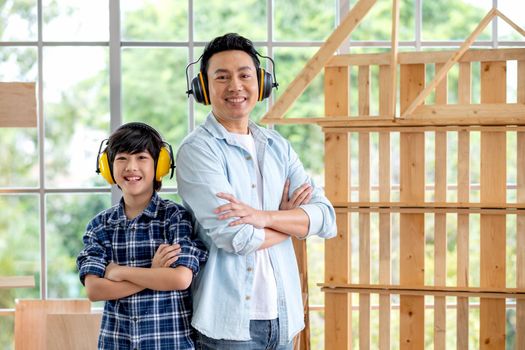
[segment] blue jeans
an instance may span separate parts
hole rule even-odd
[[[292,341],[285,345],[279,345],[279,323],[277,318],[273,320],[250,320],[250,334],[251,340],[245,341],[240,341],[220,339],[213,339],[206,336],[197,331],[196,350],[267,350],[293,350],[293,341]]]

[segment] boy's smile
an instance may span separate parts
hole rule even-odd
[[[155,174],[154,165],[154,161],[150,153],[145,151],[133,154],[123,152],[116,155],[113,164],[113,173],[116,183],[121,188],[126,203],[148,203],[154,190],[154,178]]]

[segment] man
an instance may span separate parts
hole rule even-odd
[[[177,180],[179,192],[187,209],[195,215],[197,233],[209,248],[209,260],[195,280],[194,291],[194,313],[192,324],[197,331],[197,347],[204,349],[291,349],[293,337],[304,328],[303,308],[299,277],[291,236],[302,238],[312,235],[330,238],[336,235],[335,215],[333,207],[304,171],[302,164],[288,142],[275,131],[262,128],[250,121],[250,114],[258,100],[268,96],[268,74],[261,69],[258,55],[251,41],[236,34],[227,34],[210,41],[202,54],[200,75],[192,81],[193,93],[197,101],[211,104],[211,112],[204,123],[184,139],[177,155]]]

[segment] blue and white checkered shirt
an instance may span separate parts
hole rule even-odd
[[[171,201],[162,199],[155,192],[148,206],[140,215],[131,220],[126,219],[123,200],[117,205],[100,213],[88,224],[86,232],[83,238],[84,246],[77,259],[77,265],[82,284],[89,273],[104,278],[105,268],[109,262],[134,267],[150,267],[155,253],[161,243],[177,243],[181,245],[181,252],[178,259],[171,267],[184,266],[190,268],[194,275],[198,273],[200,264],[207,260],[207,251],[202,243],[192,235],[192,217],[183,207]],[[160,291],[146,289],[138,293],[121,299],[106,301],[104,311],[98,345],[99,349],[194,349],[191,324],[192,302],[190,290]]]

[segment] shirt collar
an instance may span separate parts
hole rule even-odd
[[[155,190],[148,205],[139,216],[145,215],[151,218],[155,218],[157,217],[159,206],[161,201],[160,197]],[[111,215],[108,221],[109,223],[118,224],[122,222],[126,222],[128,220],[125,214],[124,205],[125,205],[123,196],[119,201],[119,205],[115,206],[115,211]]]
[[[237,143],[232,137],[230,133],[225,129],[223,125],[219,123],[211,111],[207,116],[206,120],[202,126],[205,129],[213,136],[219,139],[224,139],[228,143],[234,145]],[[272,144],[273,142],[273,136],[268,129],[260,127],[255,123],[249,119],[248,127],[254,138],[256,142],[260,142]]]

